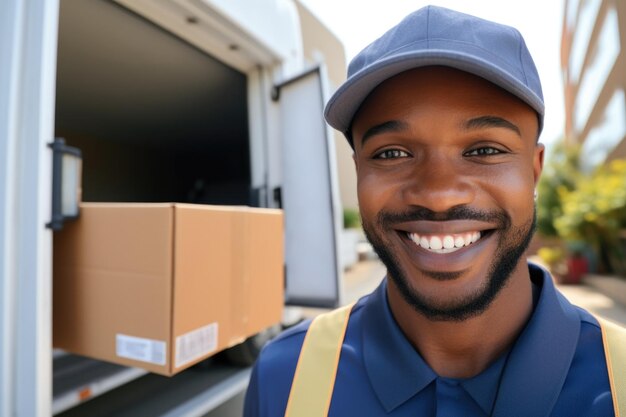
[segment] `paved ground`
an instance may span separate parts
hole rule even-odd
[[[612,300],[612,299],[593,288],[585,285],[557,285],[560,290],[573,304],[581,306],[591,312],[626,326],[626,307]],[[344,273],[344,299],[346,303],[357,299],[361,296],[370,292],[378,285],[385,272],[384,266],[377,260],[369,260],[360,262]]]
[[[574,304],[582,307],[595,314],[626,326],[626,307],[616,302],[609,297],[586,285],[558,285],[561,292]]]
[[[378,286],[386,273],[386,269],[379,260],[369,260],[360,262],[344,273],[344,301],[351,302],[356,300],[362,296],[371,292]]]

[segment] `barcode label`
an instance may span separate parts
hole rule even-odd
[[[196,359],[209,354],[217,349],[218,343],[218,323],[213,323],[187,333],[176,338],[175,368],[178,368]]]
[[[159,365],[166,365],[166,342],[162,341],[125,335],[121,334],[116,334],[116,356]]]

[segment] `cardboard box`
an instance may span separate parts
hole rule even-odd
[[[164,375],[172,375],[217,352],[236,344],[281,320],[284,282],[283,218],[280,210],[182,204],[83,203],[79,220],[65,225],[62,231],[54,234],[53,345],[70,352],[120,364],[139,367]]]

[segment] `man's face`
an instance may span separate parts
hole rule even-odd
[[[522,256],[531,238],[534,227],[534,188],[542,167],[543,147],[536,144],[537,116],[531,108],[515,97],[482,79],[464,72],[442,67],[427,67],[403,73],[384,82],[366,100],[354,118],[352,131],[355,148],[359,202],[365,232],[388,270],[392,285],[416,311],[434,320],[462,320],[479,314],[487,308],[510,278],[526,267]]]

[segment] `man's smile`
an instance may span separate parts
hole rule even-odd
[[[497,248],[497,238],[492,239],[503,225],[499,225],[494,222],[455,219],[446,221],[430,221],[424,220],[403,222],[389,226],[400,239],[411,264],[419,270],[425,273],[446,273],[468,271],[477,262],[490,262],[489,257]]]
[[[432,221],[424,220],[404,222],[390,226],[400,234],[403,239],[408,238],[412,243],[412,248],[416,247],[431,254],[443,255],[461,251],[475,244],[490,234],[500,226],[484,221],[454,219],[456,220],[438,221]]]
[[[481,237],[481,232],[476,231],[459,234],[429,235],[421,235],[417,233],[407,233],[408,238],[414,242],[418,246],[431,252],[442,254],[455,252],[478,241]]]

